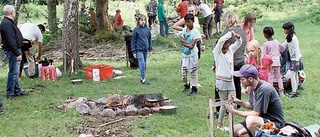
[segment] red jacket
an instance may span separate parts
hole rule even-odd
[[[123,26],[123,21],[121,16],[120,13],[116,13],[115,18],[113,25],[115,27],[119,27]]]
[[[187,6],[189,2],[186,0],[182,2],[181,2],[178,6],[176,10],[179,14],[180,12],[180,17],[183,18],[184,18],[184,17],[187,13]]]

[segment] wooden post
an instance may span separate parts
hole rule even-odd
[[[126,66],[129,67],[128,63],[129,59],[129,54],[127,45],[125,45],[126,49]]]
[[[210,137],[214,137],[214,116],[213,107],[213,103],[212,99],[209,99],[209,114],[210,120],[209,118],[210,122],[209,120],[210,124]]]
[[[229,137],[233,137],[234,129],[234,125],[233,127],[234,123],[234,114],[233,114],[229,112]],[[228,100],[232,101],[230,100],[232,100],[232,96],[230,95],[229,94]]]

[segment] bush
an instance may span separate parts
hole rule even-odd
[[[317,5],[313,4],[315,5],[310,6],[312,7],[308,9],[309,15],[310,16],[308,16],[310,21],[313,23],[320,23],[320,10]]]
[[[98,42],[103,42],[101,43],[111,41],[117,43],[124,42],[124,40],[121,34],[117,33],[113,31],[107,31],[103,30],[105,31],[97,31],[95,36],[95,40]]]

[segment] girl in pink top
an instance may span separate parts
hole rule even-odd
[[[280,62],[280,51],[281,43],[277,40],[272,37],[274,34],[273,28],[269,26],[265,27],[263,30],[264,37],[268,40],[263,44],[262,48],[262,52],[267,55],[268,55],[272,57],[273,64],[272,62],[272,67],[269,72],[268,77],[268,82],[271,84],[273,84],[274,78],[275,77],[278,83],[279,93],[280,96],[284,96],[283,90],[284,91],[282,76],[280,72],[281,65]]]
[[[254,39],[254,30],[253,28],[256,21],[256,18],[254,14],[252,13],[248,13],[245,18],[243,23],[240,24],[243,30],[245,31],[247,42],[249,42]]]

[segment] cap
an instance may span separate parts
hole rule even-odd
[[[257,79],[258,77],[258,71],[255,66],[247,64],[245,65],[243,65],[239,71],[235,71],[234,74],[234,76],[239,77],[251,77]]]

